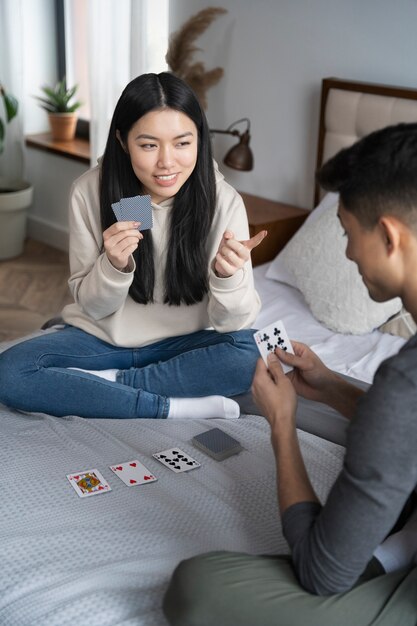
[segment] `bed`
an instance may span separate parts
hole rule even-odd
[[[180,560],[208,550],[223,549],[269,554],[288,551],[281,532],[276,499],[276,480],[268,426],[248,395],[239,399],[244,413],[239,420],[89,420],[74,416],[59,418],[42,414],[23,414],[0,405],[0,475],[2,504],[0,554],[0,623],[9,626],[162,626],[166,623],[160,609],[162,596],[175,566]],[[334,331],[332,319],[320,322],[308,291],[290,271],[292,254],[299,258],[313,230],[323,231],[321,220],[334,206],[336,198],[316,196],[316,208],[304,225],[272,262],[255,268],[255,280],[264,305],[255,326],[260,327],[282,318],[291,337],[308,343],[329,366],[366,387],[382,359],[398,351],[413,328],[406,312],[394,306],[395,312],[384,310],[383,321],[368,332]],[[322,86],[318,157],[318,163],[373,129],[399,121],[417,121],[417,91],[326,79]],[[320,498],[324,501],[343,461],[345,419],[321,405],[300,401],[297,417],[302,452],[313,483]],[[240,441],[244,450],[221,462],[212,460],[190,443],[193,436],[216,425]],[[96,497],[80,499],[65,478],[68,473],[97,468],[111,484],[111,491]],[[128,488],[111,473],[109,465],[138,458],[159,480],[150,484]],[[175,475],[152,458],[152,453],[176,445],[201,462],[201,468]],[[321,241],[318,250],[321,257],[328,244]],[[350,285],[341,280],[345,295]],[[311,256],[304,261],[311,266]],[[41,332],[58,332],[53,328]]]

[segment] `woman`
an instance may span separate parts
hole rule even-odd
[[[172,73],[142,75],[128,84],[116,105],[102,162],[75,181],[70,198],[70,287],[75,301],[63,310],[64,329],[20,343],[0,355],[1,402],[21,410],[46,412],[58,416],[76,414],[86,417],[132,418],[211,417],[239,417],[239,406],[228,397],[249,390],[258,354],[250,328],[261,306],[253,284],[249,251],[263,239],[265,231],[248,241],[247,217],[241,198],[214,167],[206,118],[192,90]],[[123,198],[149,194],[152,200],[153,228],[140,233],[140,222],[116,221],[111,205]]]

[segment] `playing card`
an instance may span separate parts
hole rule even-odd
[[[199,467],[202,465],[190,456],[178,448],[172,448],[154,454],[152,456],[174,472],[178,473],[185,472]]]
[[[136,221],[141,222],[139,229],[141,231],[153,228],[153,221],[151,201],[151,195],[139,195],[138,196],[126,198],[121,198],[120,203],[122,220],[127,221]]]
[[[140,485],[156,481],[157,479],[140,461],[136,460],[130,461],[110,466],[110,469],[128,486]]]
[[[67,478],[78,495],[82,498],[110,491],[112,490],[109,484],[97,469],[92,469],[67,475]]]
[[[214,428],[197,435],[193,437],[192,442],[194,445],[213,458],[220,461],[239,452],[243,449],[240,443],[235,439],[220,429],[218,428]]]
[[[262,329],[255,332],[254,337],[256,344],[263,359],[266,365],[268,365],[267,360],[268,354],[272,352],[278,347],[294,355],[294,352],[283,323],[280,319],[274,323],[267,326]],[[293,368],[284,364],[281,362],[284,372],[286,373],[292,370]]]
[[[120,202],[119,202],[112,203],[112,209],[116,217],[117,221],[122,221],[121,207]]]

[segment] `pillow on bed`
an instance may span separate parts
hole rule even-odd
[[[265,275],[267,278],[288,284],[292,286],[297,286],[294,277],[286,266],[280,254],[279,253],[271,263]],[[339,193],[327,193],[315,209],[311,211],[301,227],[300,230],[306,228],[331,207],[338,206]]]
[[[376,303],[371,299],[359,273],[356,264],[345,257],[346,241],[343,237],[343,230],[337,217],[337,193],[330,198],[326,196],[320,206],[320,213],[313,212],[311,216],[295,234],[278,256],[294,286],[300,290],[316,319],[332,330],[343,333],[361,334],[369,332],[377,328],[391,317],[400,311],[402,305],[399,297],[384,303]]]

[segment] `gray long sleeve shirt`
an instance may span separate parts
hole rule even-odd
[[[342,471],[335,483],[324,506],[311,502],[297,503],[285,511],[282,521],[284,534],[291,548],[294,566],[302,586],[311,592],[322,595],[338,593],[350,589],[364,570],[374,551],[393,527],[407,499],[417,484],[417,334],[405,344],[398,354],[385,361],[378,369],[372,386],[359,402],[356,414],[348,429],[346,454]]]

